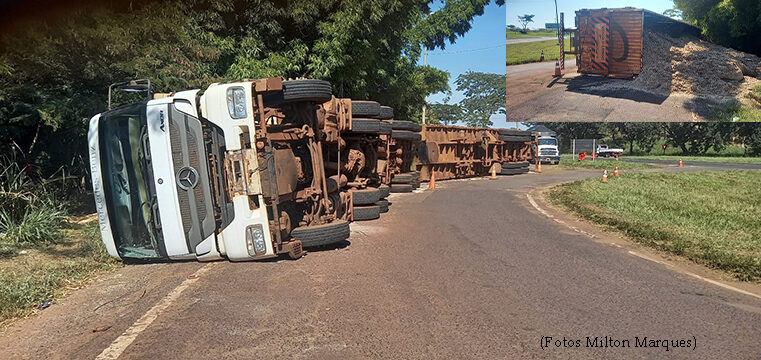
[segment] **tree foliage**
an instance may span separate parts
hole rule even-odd
[[[432,0],[321,0],[317,1],[213,0],[110,0],[102,2],[72,2],[51,16],[19,17],[10,24],[5,23],[0,40],[0,142],[16,144],[28,158],[24,160],[53,168],[78,162],[86,169],[85,138],[89,117],[105,110],[108,84],[135,78],[150,78],[155,92],[167,92],[205,86],[212,82],[273,76],[318,78],[331,81],[337,96],[376,100],[393,107],[399,116],[418,121],[426,95],[448,90],[449,73],[418,64],[422,47],[443,48],[468,31],[474,18],[481,15],[491,0],[449,0],[438,11],[431,13]]]
[[[533,18],[536,16],[532,14],[526,14],[518,16],[518,20],[522,28],[522,32],[525,33],[527,32],[528,24],[534,22]]]
[[[674,0],[675,8],[681,11],[683,19],[699,26],[708,39],[713,42],[747,52],[761,55],[761,39],[758,35],[761,31],[761,3],[757,0]]]
[[[427,118],[430,119],[429,123],[436,123],[446,125],[452,125],[463,119],[463,108],[458,104],[437,103],[428,105],[429,112]]]
[[[761,156],[761,124],[757,123],[641,123],[584,123],[554,122],[552,123],[541,123],[557,133],[563,148],[569,148],[571,139],[604,139],[614,146],[628,146],[630,154],[636,152],[635,147],[641,152],[649,152],[658,141],[665,141],[666,144],[680,149],[683,154],[701,155],[711,150],[719,153],[729,144],[742,145],[747,155]]]
[[[463,74],[459,75],[455,82],[457,86],[457,90],[464,92],[465,98],[458,103],[462,109],[462,121],[469,126],[491,126],[492,124],[490,117],[495,114],[504,114],[506,105],[506,80],[505,75],[470,71]]]

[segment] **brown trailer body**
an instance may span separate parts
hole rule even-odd
[[[576,12],[576,19],[581,55],[578,62],[580,73],[594,74],[618,78],[633,78],[640,73],[642,66],[644,16],[645,9],[632,8],[609,9],[594,9],[596,10],[583,9]]]

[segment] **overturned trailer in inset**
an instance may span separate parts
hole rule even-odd
[[[694,26],[642,8],[625,7],[621,8],[583,9],[576,11],[576,29],[562,29],[563,33],[571,35],[571,48],[560,55],[563,59],[565,54],[575,54],[579,73],[592,74],[615,78],[631,79],[640,74],[643,66],[642,61],[643,56],[644,32],[649,31],[665,33],[675,37],[687,34],[696,36],[700,36],[700,30]]]

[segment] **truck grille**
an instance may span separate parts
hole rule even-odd
[[[177,189],[180,212],[183,228],[190,251],[194,252],[197,245],[213,233],[215,228],[215,222],[213,215],[210,184],[209,185],[208,165],[206,161],[201,124],[198,119],[172,108],[169,117],[169,129],[174,170],[175,174],[188,167],[195,169],[198,175],[197,183],[193,188],[183,189],[178,185]]]

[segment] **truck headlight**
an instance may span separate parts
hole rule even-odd
[[[247,117],[246,101],[246,97],[244,87],[232,87],[227,89],[226,97],[229,115],[234,119],[239,119]]]
[[[264,254],[266,251],[266,247],[264,235],[263,230],[261,225],[251,225],[246,228],[246,243],[249,255]]]

